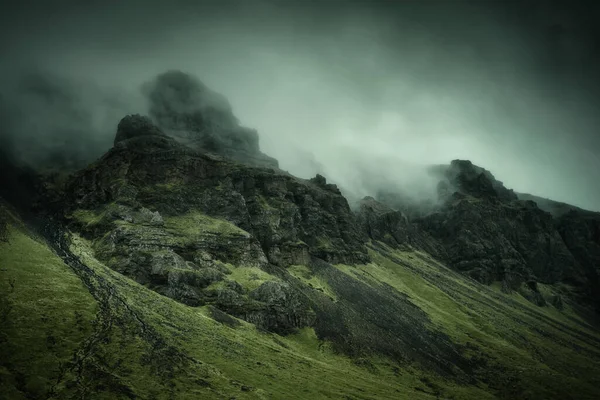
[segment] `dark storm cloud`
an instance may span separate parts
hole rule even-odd
[[[321,172],[356,195],[370,194],[374,181],[395,182],[419,194],[433,190],[423,178],[420,165],[446,162],[455,158],[466,158],[487,168],[510,187],[600,210],[600,185],[595,184],[600,167],[597,107],[599,103],[599,35],[595,26],[600,12],[596,3],[533,1],[245,1],[18,2],[18,7],[2,15],[2,74],[9,81],[32,67],[82,83],[79,87],[101,87],[102,94],[85,89],[86,99],[75,103],[98,109],[106,97],[117,96],[121,114],[148,109],[138,87],[168,69],[188,71],[228,99],[241,123],[259,130],[262,150],[278,159],[283,169],[305,177]],[[96,116],[97,129],[111,136],[118,120],[115,112],[88,112]]]

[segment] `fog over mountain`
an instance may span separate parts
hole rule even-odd
[[[39,162],[63,157],[66,164],[86,163],[111,147],[117,123],[126,113],[150,113],[142,86],[167,70],[180,70],[199,78],[207,87],[225,96],[241,125],[258,130],[261,151],[278,159],[281,168],[304,178],[320,173],[354,195],[368,195],[380,185],[399,185],[420,194],[431,190],[421,167],[461,158],[485,167],[510,188],[600,211],[600,186],[596,183],[600,168],[600,117],[597,111],[600,98],[600,36],[594,22],[600,17],[600,8],[595,2],[503,1],[259,1],[53,1],[22,1],[5,7],[1,17],[0,98],[2,121],[2,146],[24,161]]]

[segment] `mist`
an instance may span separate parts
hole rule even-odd
[[[149,114],[148,100],[142,86],[167,70],[184,70],[227,99],[241,125],[258,130],[261,151],[279,160],[281,168],[306,179],[320,173],[355,197],[371,194],[382,186],[395,186],[421,197],[434,190],[424,171],[424,166],[449,162],[455,158],[468,159],[487,169],[510,188],[600,211],[600,185],[596,184],[600,165],[599,104],[600,36],[594,26],[600,11],[597,5],[573,2],[383,1],[330,1],[207,1],[41,2],[21,1],[2,15],[0,82],[3,146],[8,146],[22,160],[39,162],[62,151],[68,165],[78,166],[110,149],[119,118],[132,113]]]

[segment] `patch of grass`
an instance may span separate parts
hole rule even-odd
[[[67,367],[76,351],[90,334],[97,307],[96,302],[76,275],[43,243],[33,239],[25,232],[9,224],[8,243],[0,243],[0,293],[10,308],[0,328],[3,343],[0,344],[0,363],[3,367],[3,377],[0,381],[0,393],[16,393],[33,398],[45,398],[52,393],[53,387],[66,379]]]
[[[83,225],[88,226],[96,225],[101,221],[103,217],[103,213],[97,213],[92,210],[88,210],[81,209],[74,211],[71,215],[71,217]]]
[[[411,301],[426,312],[437,329],[450,335],[456,342],[465,346],[465,353],[476,359],[486,359],[487,366],[477,372],[478,379],[489,384],[491,391],[506,396],[535,399],[552,398],[570,398],[576,391],[578,398],[594,398],[597,393],[595,388],[600,382],[597,373],[600,366],[600,335],[589,327],[576,322],[575,317],[568,310],[562,312],[552,307],[538,307],[516,293],[509,295],[467,279],[455,272],[441,265],[424,253],[413,251],[398,251],[382,246],[386,251],[369,251],[374,264],[355,267],[337,266],[342,270],[368,282],[372,280],[386,283],[408,296]],[[511,392],[508,383],[516,390]]]
[[[335,247],[331,241],[329,237],[320,236],[318,237],[317,238],[317,246],[319,249],[326,250],[335,250]]]
[[[230,235],[239,235],[248,237],[249,233],[229,222],[222,219],[213,218],[199,212],[192,212],[180,216],[164,217],[165,228],[169,231],[185,236],[192,236],[200,234],[207,233]]]
[[[325,294],[333,300],[336,300],[337,298],[333,290],[326,281],[318,276],[313,274],[309,267],[304,265],[293,265],[286,268],[290,274],[298,279],[308,286]]]
[[[269,210],[276,210],[278,209],[270,205],[266,198],[262,195],[258,195],[258,201],[262,208]]]
[[[280,279],[256,267],[238,267],[231,269],[231,275],[228,275],[228,279],[233,280],[239,283],[242,287],[248,291],[251,291],[257,288],[263,283],[267,281],[279,281]]]
[[[170,181],[165,183],[155,184],[154,186],[157,190],[162,191],[173,191],[179,188],[183,185],[183,181],[179,180],[172,180]]]

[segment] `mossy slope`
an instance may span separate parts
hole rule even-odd
[[[308,298],[322,321],[286,336],[259,331],[254,325],[233,318],[211,306],[190,307],[156,293],[115,271],[96,259],[91,244],[74,234],[69,245],[59,232],[53,251],[15,219],[9,220],[6,241],[0,243],[0,304],[5,324],[1,324],[0,393],[7,398],[139,398],[150,399],[243,398],[302,399],[310,398],[355,399],[483,399],[487,398],[568,399],[598,398],[600,335],[566,303],[562,312],[552,306],[537,307],[518,294],[508,295],[470,280],[446,268],[422,252],[394,250],[375,242],[369,248],[372,263],[362,266],[331,265],[321,262],[270,270],[232,266],[226,278],[249,290],[261,282],[283,281],[298,288]],[[419,353],[441,357],[437,368],[435,356],[428,362],[419,362]],[[557,290],[552,287],[542,287],[543,292]],[[389,304],[398,311],[388,313]],[[415,328],[401,331],[412,323]],[[431,346],[426,350],[410,347]]]

